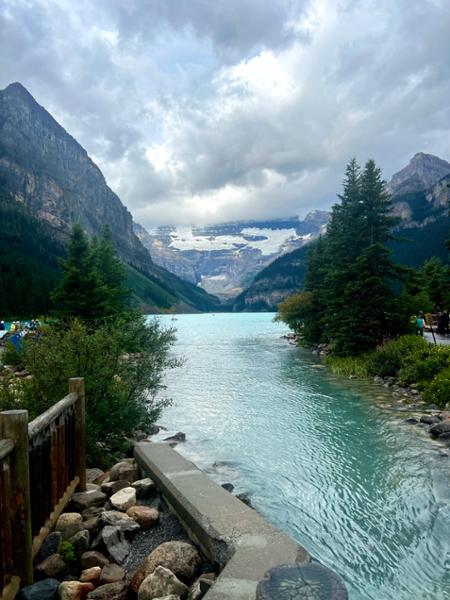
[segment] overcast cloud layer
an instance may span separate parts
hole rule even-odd
[[[450,2],[446,0],[163,0],[0,0],[0,88],[19,80],[87,150],[138,222],[144,225],[204,223],[240,219],[303,215],[314,208],[329,208],[339,190],[345,164],[353,154],[362,162],[372,156],[382,166],[386,179],[419,151],[430,152],[450,160]]]

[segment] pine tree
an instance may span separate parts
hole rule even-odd
[[[64,319],[71,317],[78,317],[84,320],[92,320],[102,317],[102,294],[101,283],[94,265],[91,249],[86,235],[79,224],[75,224],[72,229],[68,251],[68,258],[62,263],[63,273],[62,279],[52,295],[55,306],[55,311],[58,316]]]

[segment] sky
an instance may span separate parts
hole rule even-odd
[[[108,183],[140,223],[148,227],[163,224],[185,225],[306,215],[310,210],[330,208],[340,190],[345,165],[353,155],[362,163],[374,157],[387,180],[417,152],[428,152],[450,160],[450,0],[94,0],[0,0],[0,88],[18,80],[81,144],[103,171]]]

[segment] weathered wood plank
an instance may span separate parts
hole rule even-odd
[[[17,576],[13,576],[10,583],[4,588],[0,597],[0,600],[14,600],[19,591],[20,587],[20,578]]]
[[[14,447],[14,441],[11,439],[4,439],[0,440],[0,463],[4,459],[13,451]]]
[[[47,428],[52,423],[67,409],[76,403],[78,397],[76,393],[69,393],[68,395],[30,422],[28,426],[28,432],[30,439],[32,439]]]

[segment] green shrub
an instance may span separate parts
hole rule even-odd
[[[378,347],[376,351],[367,355],[367,370],[369,375],[377,375],[382,377],[391,376],[396,376],[400,369],[409,362],[412,353],[429,348],[427,341],[419,336],[411,335],[407,335],[390,341],[383,345]]]
[[[423,399],[428,403],[433,403],[443,409],[450,400],[450,367],[447,367],[437,374],[430,383],[426,384],[423,393]]]
[[[346,357],[330,356],[326,357],[325,362],[330,368],[333,373],[347,377],[353,375],[359,378],[364,378],[368,376],[367,365],[367,357],[363,355],[356,357]]]
[[[408,356],[408,362],[400,369],[398,374],[400,382],[405,385],[416,384],[421,388],[427,383],[431,381],[434,376],[445,368],[450,367],[450,348],[442,346],[434,346],[428,345],[427,349],[422,349],[412,352]]]
[[[58,553],[60,554],[66,564],[67,563],[74,562],[76,557],[75,558],[75,554],[73,546],[69,541],[61,541],[58,548]]]
[[[7,365],[11,365],[15,366],[20,364],[21,360],[20,352],[16,348],[16,347],[12,342],[7,342],[1,354],[1,360],[2,364]]]
[[[164,370],[180,364],[169,353],[174,337],[174,330],[164,330],[156,320],[146,324],[143,317],[129,316],[100,325],[95,330],[78,320],[73,320],[65,327],[46,327],[39,338],[27,340],[21,353],[22,362],[33,378],[20,380],[20,393],[4,386],[0,386],[0,404],[11,404],[12,398],[17,398],[20,406],[29,410],[31,419],[44,411],[67,394],[68,378],[76,376],[84,377],[86,388],[86,426],[88,463],[100,466],[111,461],[111,456],[121,455],[127,446],[126,438],[131,436],[135,429],[145,429],[158,418],[161,411],[170,401],[156,397],[163,387],[162,382]]]

